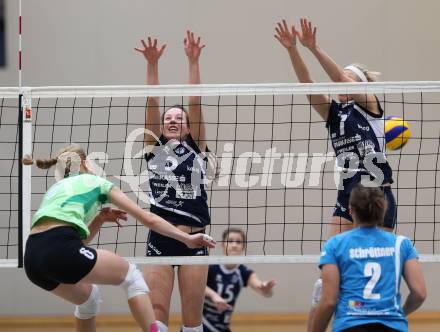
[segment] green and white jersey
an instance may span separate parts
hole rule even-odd
[[[81,239],[87,238],[90,233],[87,224],[96,216],[99,205],[109,202],[108,195],[114,184],[98,176],[90,174],[76,174],[63,179],[51,186],[44,196],[41,204],[39,208],[32,218],[32,227],[36,225],[41,218],[45,217],[54,218],[75,225],[80,235]]]

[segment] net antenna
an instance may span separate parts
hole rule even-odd
[[[23,260],[26,241],[30,233],[31,215],[31,175],[31,167],[24,167],[21,161],[25,155],[32,155],[32,110],[31,99],[28,88],[23,88],[22,75],[22,33],[23,29],[22,8],[22,0],[19,0],[19,27],[18,36],[19,40],[18,47],[18,68],[19,108],[19,135],[20,139],[19,156],[18,162],[20,186],[19,204],[19,212],[18,231],[19,235],[18,244],[18,267],[23,267]]]

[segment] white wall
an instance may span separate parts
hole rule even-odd
[[[275,22],[284,17],[297,23],[300,17],[309,17],[318,27],[318,41],[338,63],[360,62],[383,73],[382,80],[438,80],[440,76],[438,61],[440,48],[440,22],[438,18],[440,2],[433,0],[418,1],[404,0],[372,0],[368,1],[334,0],[299,1],[279,0],[264,1],[246,0],[234,1],[170,0],[154,1],[76,0],[23,0],[23,84],[29,86],[52,85],[106,85],[143,84],[145,79],[145,64],[143,58],[132,49],[140,44],[139,40],[150,34],[169,44],[159,66],[162,84],[185,83],[187,79],[185,58],[182,45],[185,30],[189,28],[201,35],[207,46],[202,55],[202,80],[206,83],[238,83],[295,82],[286,53],[273,37]],[[280,279],[275,298],[265,301],[256,301],[256,295],[244,292],[239,302],[238,310],[245,311],[302,312],[307,310],[313,281],[318,274],[315,265],[257,265],[257,270],[262,277]],[[2,269],[0,273],[0,315],[25,314],[70,314],[73,307],[57,299],[30,284],[21,270]],[[18,4],[16,0],[6,0],[7,12],[8,69],[0,71],[0,86],[17,85],[17,22]],[[440,271],[439,265],[425,265],[425,270],[429,288],[429,297],[423,309],[436,311],[440,306],[436,277]],[[103,312],[127,312],[123,293],[118,289],[105,287]],[[315,61],[305,50],[301,50],[311,67],[313,75],[317,81],[328,80]],[[172,311],[178,311],[178,298],[174,296]]]
[[[343,0],[329,1],[321,0],[300,2],[283,0],[263,1],[242,0],[238,1],[224,0],[219,2],[198,0],[130,1],[101,0],[93,1],[41,0],[37,2],[23,0],[23,82],[27,85],[85,85],[144,84],[144,59],[133,51],[133,47],[140,45],[139,40],[149,34],[167,43],[168,47],[161,63],[161,81],[165,84],[186,82],[186,70],[182,42],[185,30],[189,28],[200,34],[207,45],[201,60],[203,81],[209,83],[289,82],[294,81],[286,54],[273,37],[275,22],[284,17],[293,23],[303,16],[308,17],[318,26],[318,41],[339,63],[344,64],[357,61],[366,64],[372,69],[383,72],[382,80],[438,80],[440,69],[436,62],[439,51],[439,23],[436,17],[440,4],[434,0],[419,2],[404,0],[374,0],[366,2]],[[6,72],[1,73],[1,86],[16,84],[17,13],[18,9],[17,1],[8,0],[7,4],[8,20],[8,59],[11,66]],[[327,79],[314,61],[310,61],[316,80]],[[308,61],[309,54],[304,52]]]

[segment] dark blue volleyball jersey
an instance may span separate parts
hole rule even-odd
[[[149,182],[150,186],[149,195],[151,207],[150,211],[162,217],[173,224],[177,224],[198,227],[203,227],[210,224],[210,219],[207,201],[207,194],[205,189],[206,169],[206,161],[192,137],[188,135],[185,140],[181,141],[173,140],[168,140],[162,135],[151,152],[146,154],[145,156],[149,173]]]
[[[207,286],[217,292],[232,308],[221,313],[218,312],[214,304],[207,298],[205,298],[203,313],[203,324],[204,332],[229,332],[230,319],[237,299],[242,288],[247,286],[248,281],[253,271],[244,265],[238,265],[235,269],[231,270],[226,269],[223,265],[210,265],[208,273]]]
[[[354,182],[360,182],[360,175],[364,174],[370,175],[371,179],[381,180],[378,184],[392,183],[392,170],[386,159],[385,149],[384,118],[384,113],[378,100],[377,103],[381,114],[374,114],[355,102],[351,102],[346,104],[342,104],[332,100],[326,126],[328,128],[333,147],[335,151],[337,160],[337,165],[345,171],[353,174],[353,178],[344,181],[344,184]]]

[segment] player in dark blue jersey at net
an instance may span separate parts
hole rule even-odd
[[[373,184],[379,186],[383,189],[388,201],[388,209],[385,217],[384,226],[392,230],[396,220],[396,211],[395,200],[390,188],[393,182],[391,169],[385,156],[384,112],[375,94],[351,94],[349,95],[338,95],[338,100],[333,100],[327,95],[308,95],[309,101],[313,107],[325,121],[337,159],[337,164],[341,172],[337,201],[332,221],[330,236],[352,228],[352,219],[348,211],[348,200],[351,189],[362,180],[373,180]],[[367,71],[359,65],[352,65],[342,68],[333,61],[318,45],[316,39],[316,28],[306,19],[301,19],[301,32],[297,31],[293,25],[290,30],[285,20],[278,23],[275,36],[288,52],[295,72],[300,83],[314,83],[308,69],[297,48],[297,39],[312,52],[331,79],[335,82],[366,82],[375,81],[377,73]]]
[[[147,102],[145,142],[149,149],[146,157],[149,174],[151,212],[159,215],[186,233],[203,233],[210,220],[205,189],[206,169],[206,159],[201,151],[206,152],[205,128],[201,107],[201,97],[189,97],[189,112],[179,105],[167,109],[161,117],[159,107],[159,97],[149,97]],[[178,277],[181,300],[183,332],[202,332],[202,309],[208,266],[189,265],[178,267]],[[172,266],[148,265],[144,271],[145,279],[152,289],[151,298],[161,332],[167,331],[171,296],[174,283],[174,270]],[[206,248],[188,249],[172,239],[150,231],[147,243],[147,256],[200,256],[208,255]],[[157,40],[149,37],[147,42],[142,40],[143,49],[135,49],[147,59],[147,84],[152,85],[159,84],[158,63],[166,45],[158,47]],[[189,84],[200,84],[199,57],[204,46],[192,32],[187,31],[184,46],[189,66]]]
[[[353,220],[349,213],[348,208],[349,195],[354,186],[362,181],[369,181],[371,185],[379,186],[385,195],[388,206],[382,226],[391,232],[394,228],[397,216],[396,202],[390,186],[393,182],[391,168],[387,162],[385,153],[384,112],[375,94],[351,94],[349,95],[338,95],[338,100],[333,100],[327,95],[308,95],[308,99],[313,107],[325,121],[337,159],[337,166],[341,170],[336,203],[330,227],[330,236],[351,229]],[[308,48],[317,59],[333,82],[368,82],[377,80],[377,73],[369,71],[359,65],[352,65],[342,68],[321,49],[317,43],[316,36],[317,29],[306,19],[300,19],[301,33],[293,25],[290,30],[285,20],[277,23],[275,38],[285,47],[288,52],[294,70],[300,83],[314,83],[307,67],[297,48],[297,38],[304,47]],[[320,279],[314,286],[314,299],[312,303],[315,306],[320,293]]]
[[[209,268],[205,301],[203,311],[203,332],[230,332],[230,321],[236,301],[243,287],[249,286],[258,293],[266,297],[272,296],[273,292],[273,288],[276,284],[276,280],[265,281],[261,281],[253,270],[244,265],[210,265]],[[236,228],[231,228],[224,231],[222,238],[223,242],[222,246],[224,255],[232,256],[237,255],[242,255],[245,249],[246,243],[246,236],[242,229]]]
[[[335,316],[333,322],[333,332],[408,331],[408,325],[406,316],[420,307],[426,297],[426,289],[422,271],[417,259],[417,253],[410,239],[381,230],[378,226],[382,224],[387,206],[384,193],[376,187],[365,187],[358,183],[352,191],[349,202],[350,212],[354,220],[355,229],[332,237],[326,244],[322,252],[319,265],[322,271],[322,294],[311,325],[312,332],[324,332],[334,312]],[[403,306],[401,305],[400,284],[403,275],[409,289],[409,294]]]

